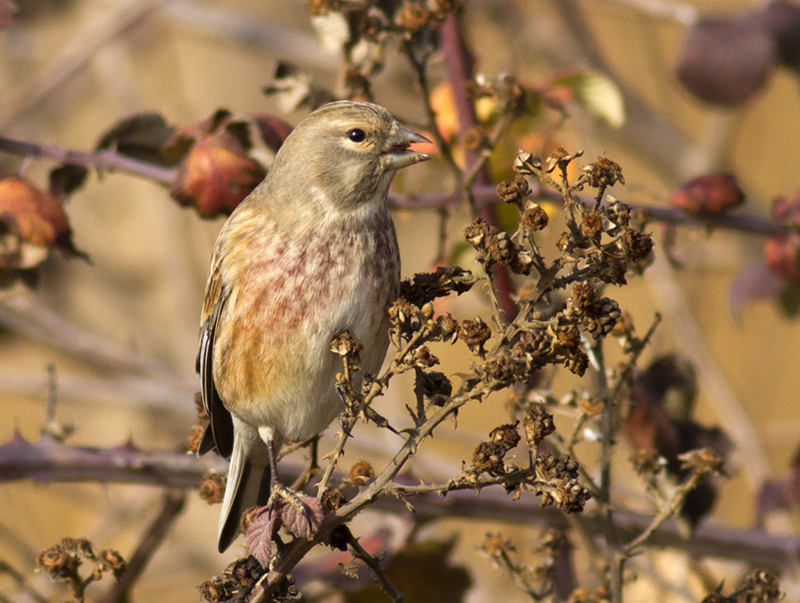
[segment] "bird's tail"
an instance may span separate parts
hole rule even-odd
[[[219,534],[218,549],[220,553],[225,551],[236,539],[240,531],[240,522],[242,514],[245,510],[253,506],[267,504],[270,492],[270,467],[253,464],[247,456],[243,445],[239,438],[234,438],[226,489],[219,521]]]

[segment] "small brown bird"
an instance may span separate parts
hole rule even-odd
[[[365,102],[337,101],[315,110],[292,131],[281,147],[266,178],[231,214],[216,242],[204,298],[197,363],[204,405],[210,420],[198,453],[214,449],[231,461],[219,527],[219,551],[225,551],[238,535],[241,513],[250,506],[266,504],[275,488],[286,488],[278,481],[274,458],[285,440],[304,440],[320,432],[344,409],[334,387],[340,363],[329,348],[333,337],[346,330],[362,343],[362,371],[374,374],[380,369],[388,344],[388,306],[399,294],[400,260],[394,228],[387,206],[388,189],[395,171],[430,158],[409,148],[410,144],[430,141],[399,124],[385,108]]]

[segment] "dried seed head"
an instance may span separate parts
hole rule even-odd
[[[524,376],[524,365],[515,361],[515,360],[506,350],[502,350],[490,358],[481,366],[482,372],[490,379],[499,382],[500,386],[505,386],[517,380],[521,380]]]
[[[476,448],[473,453],[472,463],[474,468],[478,474],[486,472],[493,474],[503,473],[503,459],[506,451],[500,446],[492,442],[481,442]]]
[[[205,427],[198,425],[194,425],[191,429],[184,442],[185,449],[189,452],[196,453],[199,447],[205,432]]]
[[[621,237],[631,261],[636,262],[640,262],[647,258],[652,250],[654,243],[650,235],[645,233],[640,232],[628,227],[623,230]]]
[[[423,368],[429,368],[435,365],[439,364],[439,358],[432,354],[427,346],[422,346],[417,348],[413,356],[413,365]]]
[[[119,579],[124,572],[127,566],[126,562],[119,552],[111,549],[105,549],[100,551],[98,555],[99,567],[101,571],[111,571],[115,578]]]
[[[452,394],[452,384],[448,378],[441,372],[432,371],[430,372],[421,372],[419,376],[422,382],[423,395],[437,405],[442,406]]]
[[[522,421],[526,436],[526,441],[531,448],[536,448],[543,439],[555,431],[555,427],[552,415],[540,404],[532,404],[528,409]]]
[[[479,317],[473,320],[469,319],[462,321],[460,329],[458,333],[458,338],[465,342],[472,352],[482,355],[485,353],[484,349],[484,345],[491,337],[491,331],[489,326]]]
[[[200,497],[210,504],[214,504],[221,503],[224,496],[225,488],[223,481],[222,476],[214,470],[210,470],[202,478],[199,490]]]
[[[580,333],[576,326],[566,328],[558,329],[556,333],[557,340],[560,345],[572,350],[579,350],[581,341]]]
[[[54,545],[54,546],[42,552],[37,559],[37,565],[36,570],[40,572],[48,572],[53,578],[73,575],[80,564],[80,560],[66,552],[61,545]]]
[[[570,153],[562,147],[558,147],[546,160],[546,172],[549,173],[555,170],[556,166],[562,171],[567,169],[568,164],[575,159],[583,155],[583,151],[579,151],[572,153]]]
[[[589,185],[594,188],[603,188],[608,186],[612,186],[618,182],[624,185],[625,181],[622,173],[622,169],[619,164],[605,157],[598,157],[598,161],[586,165],[581,168],[583,172],[587,174]]]
[[[575,309],[585,312],[593,312],[597,307],[599,300],[599,295],[597,289],[592,283],[586,282],[579,282],[574,285],[571,292],[571,300]]]
[[[516,172],[523,175],[536,175],[542,168],[542,164],[539,156],[522,150],[520,150],[514,162],[513,167]]]
[[[249,530],[251,526],[258,516],[261,509],[259,506],[253,506],[246,509],[243,513],[240,520],[240,525],[241,531],[245,533]]]
[[[489,435],[490,441],[499,446],[505,451],[511,450],[512,448],[516,447],[520,440],[520,436],[517,430],[518,420],[513,424],[504,424],[492,430]]]
[[[224,584],[220,578],[216,576],[210,580],[204,582],[197,588],[204,599],[210,603],[218,603],[227,600],[231,597],[231,593],[228,592]]]
[[[487,554],[492,557],[499,557],[506,551],[513,550],[513,545],[511,541],[499,534],[487,534],[486,539],[481,546],[481,549]]]
[[[355,463],[351,468],[348,475],[348,479],[354,484],[358,486],[364,486],[371,480],[374,478],[374,470],[369,462],[361,460]]]
[[[544,229],[549,223],[549,217],[545,210],[537,204],[533,203],[527,207],[522,216],[521,221],[524,227],[532,231],[539,231]]]
[[[524,176],[517,174],[513,180],[506,180],[500,183],[497,187],[497,194],[501,201],[508,203],[520,203],[530,192],[530,187],[527,180]]]
[[[589,360],[588,356],[582,351],[578,350],[565,361],[565,365],[570,371],[579,376],[583,376],[588,368]]]
[[[640,449],[629,457],[634,469],[640,476],[647,477],[655,476],[665,468],[667,461],[654,450],[650,449]]]
[[[562,511],[568,514],[574,512],[582,512],[587,501],[592,497],[590,491],[575,478],[566,480],[558,484],[556,490],[553,494],[553,497]]]
[[[473,152],[478,152],[487,144],[488,138],[486,133],[482,127],[478,125],[475,125],[462,134],[461,139],[462,146],[466,151]]]
[[[195,393],[194,401],[196,413],[198,418],[201,422],[209,420],[208,415],[206,412],[202,399],[202,395],[199,391]]]
[[[346,498],[344,494],[337,490],[326,490],[321,499],[321,503],[323,510],[326,515],[338,509],[346,502]]]
[[[251,588],[263,574],[264,570],[258,561],[252,556],[237,559],[225,572],[225,576],[230,578],[237,587],[242,588]]]
[[[581,224],[581,232],[586,238],[596,243],[599,242],[602,234],[604,225],[602,216],[595,212],[590,212],[585,215]]]
[[[399,13],[397,19],[399,25],[410,32],[415,32],[432,25],[432,13],[427,7],[424,2],[416,0],[405,0]]]

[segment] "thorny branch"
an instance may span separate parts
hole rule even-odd
[[[784,226],[749,218],[721,216],[693,216],[674,210],[636,208],[607,195],[607,188],[624,181],[619,165],[604,157],[583,167],[581,175],[570,181],[567,167],[581,155],[559,149],[545,160],[522,151],[515,162],[516,179],[502,183],[495,194],[487,185],[486,160],[514,117],[518,99],[511,79],[500,99],[500,117],[486,135],[475,116],[473,60],[460,28],[460,3],[438,0],[433,11],[417,1],[403,2],[401,14],[384,14],[377,36],[405,28],[403,47],[423,92],[428,125],[456,181],[456,192],[392,198],[394,207],[431,207],[444,211],[464,197],[478,216],[464,231],[484,272],[477,275],[455,268],[419,275],[405,284],[401,298],[391,309],[393,354],[389,367],[377,378],[359,375],[358,344],[344,332],[331,345],[344,362],[336,386],[346,408],[341,418],[341,431],[317,487],[320,501],[331,493],[341,495],[311,537],[292,540],[276,554],[251,592],[250,601],[268,601],[279,592],[297,591],[288,573],[317,543],[340,547],[342,534],[353,555],[369,566],[393,601],[404,601],[374,556],[366,552],[344,524],[369,506],[397,499],[413,510],[411,499],[423,506],[428,495],[454,498],[463,490],[501,489],[516,500],[529,491],[565,513],[582,513],[588,500],[594,497],[600,514],[574,521],[582,526],[596,519],[604,532],[608,567],[604,588],[613,603],[622,602],[622,571],[626,557],[636,554],[678,510],[688,494],[710,473],[719,469],[719,460],[709,451],[695,451],[684,456],[691,473],[657,515],[633,537],[619,526],[612,494],[611,455],[622,401],[641,353],[652,337],[658,318],[642,338],[617,326],[622,313],[614,300],[602,296],[606,285],[625,285],[627,277],[644,271],[653,243],[643,228],[647,221],[683,223],[772,234],[787,232]],[[76,479],[97,479],[99,469],[102,480],[149,480],[162,485],[185,487],[198,481],[197,461],[193,458],[188,469],[169,454],[159,453],[154,460],[130,447],[103,451],[67,446],[47,435],[34,445],[17,438],[0,448],[0,458],[11,457],[3,478]],[[513,387],[512,423],[494,427],[456,476],[430,484],[408,485],[397,478],[442,423],[455,417],[461,408]],[[124,561],[113,551],[96,551],[88,541],[66,539],[40,556],[40,568],[69,583],[75,600],[82,601],[86,587],[110,570],[120,582],[103,601],[122,600],[183,505],[183,495],[171,494],[165,499],[164,508],[123,575]],[[541,375],[561,366],[582,377],[591,364],[595,377],[593,403],[599,406],[601,441],[598,483],[576,459],[575,450],[591,414],[580,409],[569,437],[559,438],[568,454],[553,454],[548,437],[556,430],[546,402],[537,401],[533,387]],[[0,150],[94,169],[129,172],[166,185],[173,184],[177,173],[109,150],[88,153],[0,138]],[[389,429],[405,440],[400,448],[377,475],[371,470],[356,483],[336,477],[337,464],[359,420]],[[427,69],[435,45],[426,46],[419,31],[435,26],[438,31],[461,128],[459,141],[452,143],[438,131]],[[395,376],[414,370],[417,407],[408,407],[410,426],[399,432],[372,407]],[[545,563],[535,571],[511,558],[512,545],[498,537],[485,549],[535,601],[550,594],[551,567]],[[484,287],[492,306],[492,327],[479,318],[458,321],[448,314],[436,315],[432,302],[453,292],[464,293],[478,284]],[[462,374],[457,388],[445,374],[431,369],[440,362],[428,346],[462,341],[474,355],[471,368]],[[546,259],[537,242],[537,233],[547,227],[549,216],[535,200],[560,204],[568,230],[559,237],[557,258]],[[369,76],[378,70],[378,60],[357,65],[347,50],[349,86],[369,95]],[[499,230],[492,207],[498,198],[518,208],[518,226],[512,234]],[[613,369],[606,364],[606,337],[613,333],[623,340],[624,361]],[[730,597],[759,588],[774,595],[777,587],[773,576],[756,574]],[[522,440],[527,447],[528,466],[516,467],[508,455]],[[253,582],[262,570],[247,559],[234,563]],[[317,475],[315,442],[311,460],[298,485]],[[44,450],[51,459],[21,467],[20,460]],[[87,578],[76,570],[87,559],[98,565]],[[460,145],[466,158],[462,169],[455,159],[453,146]],[[75,458],[73,464],[51,462],[62,451]],[[320,12],[343,8],[321,1],[312,3]],[[576,194],[587,188],[595,189],[588,205]],[[655,10],[667,6],[657,2],[635,2]],[[115,472],[111,466],[121,458],[130,465]],[[355,484],[359,490],[348,500],[345,493]],[[354,2],[349,11],[372,10]],[[464,144],[467,133],[479,143]],[[542,183],[532,188],[529,177]]]

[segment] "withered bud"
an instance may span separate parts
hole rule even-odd
[[[389,318],[393,326],[399,327],[405,334],[409,335],[418,329],[421,325],[420,316],[420,308],[401,297],[396,300],[388,309]]]
[[[259,562],[252,555],[238,559],[233,564],[227,572],[238,586],[244,588],[250,588],[255,584],[264,572]]]
[[[556,247],[561,251],[565,251],[568,247],[570,239],[570,234],[567,232],[563,232],[559,237],[558,242],[557,240]]]
[[[635,471],[642,476],[654,476],[664,469],[666,465],[666,460],[658,454],[655,450],[649,449],[640,449],[629,457]]]
[[[597,289],[592,283],[584,282],[579,282],[574,285],[571,292],[571,297],[574,307],[579,310],[588,311],[594,310],[597,306],[599,299],[599,295]]]
[[[346,502],[346,498],[344,494],[337,490],[326,490],[321,499],[321,503],[323,510],[326,515],[338,509]]]
[[[566,480],[558,484],[553,496],[561,510],[565,513],[582,512],[587,501],[592,498],[590,491],[575,478]]]
[[[443,340],[446,341],[453,337],[457,338],[459,330],[459,324],[450,313],[446,313],[436,318]]]
[[[253,506],[246,509],[243,513],[240,522],[240,527],[242,532],[245,533],[248,531],[258,515],[260,510],[260,506]]]
[[[464,6],[465,0],[433,0],[433,4],[438,12],[456,12],[461,10]]]
[[[351,468],[348,475],[348,479],[354,484],[358,486],[364,486],[371,480],[374,478],[374,470],[369,462],[361,460],[355,463]]]
[[[520,150],[514,162],[513,167],[516,172],[523,175],[536,175],[542,168],[541,160],[539,156],[523,150]]]
[[[532,231],[539,231],[545,229],[549,222],[549,217],[545,210],[539,205],[532,202],[525,210],[522,216],[521,221],[524,227]]]
[[[195,394],[194,400],[197,416],[200,421],[208,421],[208,415],[205,409],[202,398],[202,393],[198,391]]]
[[[405,0],[397,17],[398,24],[410,32],[415,32],[432,24],[432,14],[423,2],[416,0]]]
[[[530,192],[530,188],[527,180],[524,176],[517,174],[513,180],[506,180],[500,183],[497,187],[497,194],[501,201],[508,203],[520,203]]]
[[[585,215],[581,224],[581,232],[586,238],[597,243],[599,241],[603,231],[603,218],[597,212],[590,212]]]
[[[481,367],[486,376],[505,385],[518,379],[518,369],[525,367],[521,363],[518,365],[514,358],[505,350],[502,350],[487,360]]]
[[[308,4],[309,12],[312,16],[319,16],[327,14],[330,11],[336,11],[340,10],[340,0],[309,0]]]
[[[203,598],[210,603],[219,603],[220,601],[224,601],[230,598],[230,593],[228,593],[223,582],[220,578],[216,576],[210,580],[204,582],[198,586],[198,590]]]
[[[481,549],[487,554],[492,557],[498,557],[508,550],[513,550],[513,545],[511,541],[499,534],[487,534],[486,539],[481,546]]]
[[[481,442],[475,449],[473,453],[472,462],[474,468],[479,474],[486,472],[493,474],[503,473],[503,459],[506,451],[500,446],[492,442]]]
[[[472,152],[476,152],[482,149],[487,144],[487,136],[483,128],[479,125],[475,125],[462,134],[461,141],[463,146],[466,151]]]
[[[542,404],[532,404],[528,409],[523,419],[522,423],[528,445],[532,448],[536,448],[543,439],[555,431],[555,427],[552,415],[546,410]]]
[[[499,231],[495,228],[491,226],[484,220],[478,217],[473,220],[464,230],[464,235],[468,243],[477,249],[485,248],[488,237],[495,237]]]
[[[420,346],[414,353],[414,365],[423,368],[429,368],[440,363],[438,357],[432,354],[427,346]]]
[[[625,181],[622,172],[621,166],[617,163],[605,157],[598,157],[598,161],[585,165],[580,169],[587,174],[589,185],[594,188],[598,188],[612,186],[618,182],[624,185]]]
[[[598,415],[602,412],[604,405],[602,399],[593,397],[585,397],[579,401],[578,408],[582,414],[583,414],[587,417],[593,417]]]
[[[185,449],[189,452],[196,453],[203,438],[205,431],[205,427],[198,425],[194,425],[191,429],[184,442]]]
[[[199,490],[200,497],[208,503],[213,504],[221,503],[224,497],[225,488],[222,477],[217,471],[210,470],[202,478]]]
[[[572,326],[572,327],[558,329],[556,332],[556,337],[559,344],[572,350],[576,350],[580,349],[581,338],[580,333],[577,327]]]
[[[579,151],[571,153],[562,147],[559,147],[549,155],[546,161],[546,172],[551,173],[557,166],[561,171],[565,170],[570,162],[583,155],[583,151]]]
[[[448,378],[443,373],[435,371],[429,372],[421,372],[419,377],[422,381],[423,394],[432,402],[439,406],[443,405],[452,394],[452,384]]]
[[[371,40],[377,39],[379,33],[386,29],[383,22],[378,18],[372,15],[366,14],[362,14],[357,25],[358,30],[364,38]]]
[[[352,337],[348,331],[344,331],[334,338],[331,342],[331,351],[340,356],[346,356],[348,355],[354,358],[358,358],[358,355],[362,348],[362,345],[356,339]]]
[[[111,549],[103,549],[98,555],[102,570],[110,570],[116,579],[118,580],[124,572],[127,566],[126,562],[119,552]]]
[[[689,451],[685,453],[678,455],[678,459],[682,461],[681,469],[693,469],[701,473],[709,473],[714,472],[724,474],[723,469],[724,460],[717,451],[711,448],[702,448]]]
[[[645,233],[640,232],[626,226],[621,236],[631,261],[635,262],[639,262],[647,258],[652,250],[654,243],[650,235]]]
[[[54,546],[42,552],[37,559],[36,571],[41,572],[47,572],[53,577],[61,577],[73,575],[80,564],[80,560],[66,552],[61,545],[54,545]]]
[[[634,326],[633,317],[626,311],[621,313],[621,315],[611,332],[612,336],[617,337],[628,337],[632,335],[635,329]]]
[[[569,358],[565,361],[565,365],[570,371],[579,376],[583,376],[588,368],[589,359],[585,352],[581,350],[574,350]]]
[[[517,430],[518,420],[515,423],[502,425],[492,430],[489,435],[490,441],[506,451],[510,450],[517,446],[520,440],[520,436]]]
[[[489,326],[478,316],[475,320],[467,319],[463,321],[457,337],[466,343],[466,344],[473,353],[484,354],[484,344],[490,339],[492,334]]]

